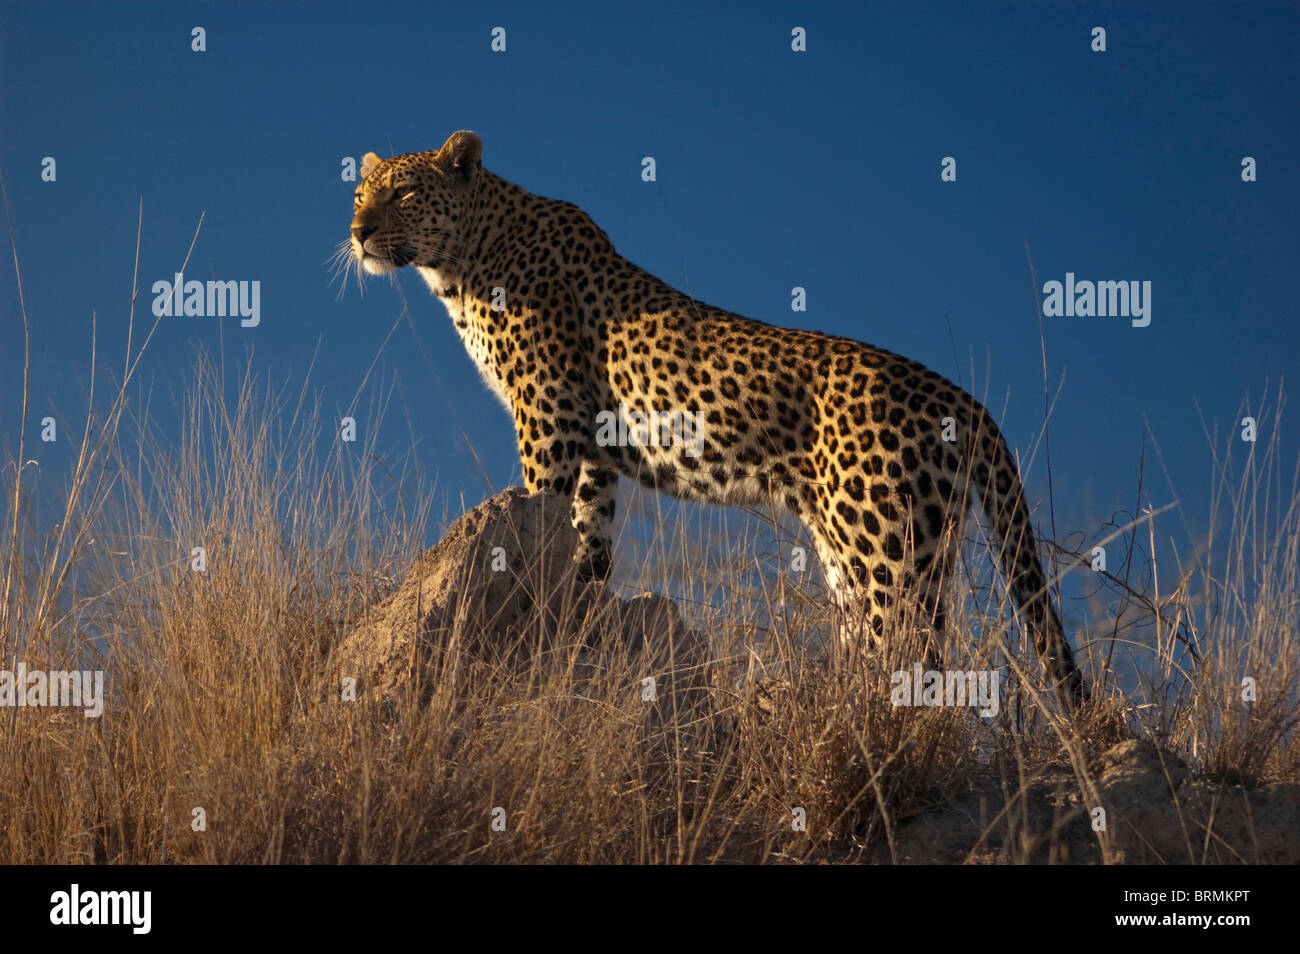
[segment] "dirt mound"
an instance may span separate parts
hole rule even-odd
[[[411,689],[427,692],[443,661],[458,652],[507,666],[527,664],[549,655],[573,666],[580,675],[619,665],[654,679],[654,694],[679,693],[673,701],[693,707],[702,702],[706,683],[707,639],[685,625],[674,601],[651,593],[623,600],[602,585],[579,583],[571,559],[577,540],[567,509],[552,491],[531,494],[516,486],[497,494],[456,521],[442,540],[415,560],[397,591],[371,608],[334,651],[329,670],[332,678],[322,691],[337,697],[343,679],[355,679],[357,699],[390,702]]]

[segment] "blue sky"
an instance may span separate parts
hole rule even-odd
[[[101,350],[116,356],[124,347],[139,202],[144,208],[138,319],[147,319],[152,282],[170,278],[205,215],[187,278],[261,281],[261,324],[243,329],[237,319],[165,318],[141,370],[158,414],[187,383],[196,345],[278,380],[299,383],[309,364],[327,409],[348,407],[378,354],[380,378],[396,376],[413,421],[393,413],[379,444],[400,451],[416,435],[419,459],[455,511],[488,495],[471,443],[494,490],[519,481],[511,424],[481,383],[443,310],[412,272],[340,293],[326,260],[348,231],[353,184],[339,178],[343,158],[435,148],[460,127],[482,135],[485,167],[535,192],[580,204],[632,261],[703,300],[766,321],[846,335],[920,359],[984,397],[1023,456],[1033,450],[1044,415],[1042,355],[1026,245],[1041,284],[1066,278],[1152,282],[1152,323],[1142,329],[1121,318],[1044,318],[1047,376],[1057,397],[1050,427],[1057,532],[1095,533],[1116,509],[1133,509],[1143,432],[1155,436],[1193,531],[1205,524],[1211,465],[1201,417],[1224,433],[1271,388],[1300,381],[1294,286],[1300,200],[1296,5],[996,3],[810,4],[74,4],[0,3],[0,158],[34,334],[30,425],[53,412],[72,434],[83,412],[91,311],[98,313]],[[16,451],[22,346],[14,274],[0,269],[0,452]],[[1174,498],[1148,445],[1146,500],[1158,507]],[[1040,452],[1026,477],[1035,504],[1046,497],[1046,460]],[[56,474],[68,461],[68,443],[28,451]],[[1300,432],[1291,419],[1281,436],[1284,459],[1294,461]],[[641,157],[657,159],[657,182],[640,180]],[[807,289],[807,312],[790,311],[794,285]],[[956,158],[957,182],[940,181],[940,160]],[[807,52],[791,51],[791,28],[807,29]],[[191,51],[192,27],[206,28],[207,52]],[[1241,181],[1244,156],[1257,159],[1257,182]],[[1090,50],[1093,27],[1106,28],[1106,52]],[[506,28],[506,52],[489,49],[495,26]],[[57,181],[40,180],[45,156],[57,160]],[[406,299],[411,312],[381,351]]]

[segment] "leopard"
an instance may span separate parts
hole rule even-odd
[[[769,505],[799,521],[809,534],[840,624],[839,643],[879,645],[910,607],[927,623],[927,659],[933,665],[947,624],[942,594],[953,569],[963,518],[979,504],[1014,607],[1025,620],[1049,682],[1062,707],[1072,712],[1088,701],[1088,689],[1051,598],[1016,459],[989,411],[964,389],[915,360],[850,338],[770,324],[706,305],[620,256],[607,234],[574,203],[538,196],[483,167],[481,137],[460,129],[435,150],[361,158],[349,236],[339,248],[359,278],[412,266],[444,306],[479,374],[512,418],[526,488],[557,493],[579,538],[573,558],[584,581],[606,581],[612,568],[612,534],[620,476],[682,500],[734,506]],[[673,414],[698,426],[658,436],[646,416]],[[611,414],[640,426],[609,429]]]

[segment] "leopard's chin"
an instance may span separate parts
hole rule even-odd
[[[395,246],[385,250],[385,254],[381,255],[363,249],[360,257],[362,266],[368,273],[376,275],[385,274],[396,269],[415,262],[416,258],[416,253],[414,249],[404,246]]]
[[[361,265],[365,272],[372,275],[381,275],[389,273],[399,267],[398,263],[392,262],[371,254],[367,253],[360,257]]]

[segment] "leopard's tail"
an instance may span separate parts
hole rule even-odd
[[[1037,650],[1049,678],[1064,708],[1072,712],[1088,700],[1088,690],[1051,599],[1038,551],[1038,542],[1031,524],[1018,469],[1002,436],[988,413],[981,408],[974,449],[971,478],[992,529],[999,560],[1015,603],[1028,618]]]

